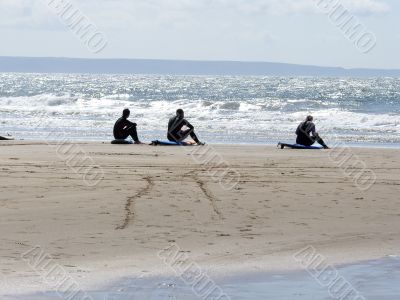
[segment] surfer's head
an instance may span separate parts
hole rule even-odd
[[[308,121],[312,122],[313,120],[313,116],[309,115],[308,117],[307,115],[306,121]]]
[[[124,118],[128,118],[130,115],[130,110],[128,109],[124,109],[123,112],[123,116]]]
[[[178,109],[176,112],[176,115],[181,118],[184,118],[184,111],[182,109]]]

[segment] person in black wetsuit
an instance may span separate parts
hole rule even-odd
[[[300,123],[296,131],[297,138],[295,143],[306,146],[310,146],[314,144],[316,142],[318,143],[326,149],[330,149],[329,148],[325,143],[323,140],[316,131],[316,128],[314,123],[313,122],[313,118],[312,116],[308,116],[304,122]]]
[[[130,111],[129,109],[125,109],[124,108],[122,117],[117,120],[114,126],[113,133],[115,139],[125,139],[129,136],[131,136],[134,141],[135,144],[142,144],[139,140],[137,132],[137,124],[135,123],[130,122],[128,119],[130,115]]]
[[[181,142],[183,141],[190,135],[193,140],[199,145],[204,145],[204,143],[200,142],[196,135],[194,131],[194,126],[189,123],[184,117],[184,112],[181,108],[176,111],[176,116],[171,118],[169,121],[168,126],[168,133],[167,137],[169,141],[174,142]],[[182,130],[185,125],[188,129]]]

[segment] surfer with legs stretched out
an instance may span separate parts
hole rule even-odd
[[[296,138],[296,143],[300,145],[309,146],[313,145],[316,142],[320,144],[324,149],[329,149],[329,148],[325,143],[323,140],[316,131],[316,127],[314,123],[313,122],[313,116],[307,116],[307,117],[305,121],[300,123],[296,131],[297,139]]]
[[[277,144],[283,149],[286,147],[297,149],[302,149],[306,148],[311,149],[319,149],[316,147],[312,147],[313,144],[317,142],[325,149],[330,149],[316,131],[316,127],[313,121],[313,116],[308,116],[304,122],[301,122],[297,128],[296,133],[297,137],[296,141],[296,145],[293,145],[282,143]]]

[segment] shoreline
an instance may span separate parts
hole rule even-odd
[[[57,142],[8,141],[1,141],[0,146],[0,161],[2,168],[0,185],[3,192],[0,196],[0,233],[3,239],[0,255],[4,259],[0,265],[0,274],[28,289],[41,282],[39,277],[20,257],[38,245],[86,289],[101,287],[112,279],[134,276],[173,274],[172,270],[158,258],[157,253],[174,243],[211,276],[225,277],[232,273],[243,274],[302,269],[292,256],[304,247],[313,246],[332,266],[384,258],[390,255],[399,255],[400,237],[395,229],[400,211],[398,204],[400,155],[396,149],[352,148],[352,152],[377,175],[376,182],[367,190],[361,190],[352,176],[346,176],[345,169],[331,158],[341,150],[315,151],[299,151],[281,150],[271,146],[212,145],[231,171],[236,171],[241,175],[233,189],[225,190],[214,174],[224,174],[224,168],[218,162],[202,159],[201,147],[167,147],[125,146],[88,142],[66,144],[60,153]],[[88,185],[85,170],[92,166],[104,171],[103,179],[93,186]],[[355,164],[350,169],[360,171],[363,165]],[[68,156],[69,146],[75,152]]]
[[[340,141],[340,146],[345,146],[350,148],[373,149],[400,149],[400,143],[384,143],[362,142],[346,142]],[[240,146],[247,147],[245,146],[260,147],[264,146],[269,147],[277,147],[278,141],[274,142],[257,143],[245,142],[225,142],[209,142],[211,143],[206,142],[206,146]],[[60,139],[43,140],[39,139],[15,139],[13,140],[0,140],[0,143],[6,144],[7,143],[26,143],[29,145],[30,143],[41,144],[59,144],[60,142],[66,140]],[[86,144],[98,144],[107,145],[111,143],[112,137],[109,142],[101,139],[86,140],[72,139],[66,139],[67,143]],[[282,140],[281,142],[295,144],[295,141]],[[144,141],[144,146],[149,146],[150,141]],[[129,146],[136,146],[134,145],[126,145]]]
[[[330,265],[336,272],[332,273],[326,272],[324,279],[319,279],[318,275],[321,270],[302,268],[303,269],[281,271],[277,270],[261,271],[249,273],[243,272],[231,274],[223,277],[217,277],[205,272],[203,274],[211,285],[207,290],[196,290],[195,286],[184,277],[176,275],[129,276],[110,278],[105,283],[80,290],[92,300],[115,299],[126,300],[138,297],[152,297],[151,299],[159,300],[176,297],[184,297],[184,299],[198,299],[196,295],[209,293],[214,286],[231,299],[239,299],[257,300],[266,294],[273,296],[277,299],[292,299],[293,295],[302,295],[303,297],[318,296],[322,299],[329,293],[332,298],[344,292],[333,289],[338,279],[348,283],[347,292],[353,289],[353,294],[357,294],[368,299],[378,299],[382,298],[396,300],[400,291],[397,283],[400,278],[397,269],[400,265],[400,256],[388,256],[380,259],[360,261],[346,264]],[[52,299],[57,296],[66,297],[67,293],[57,290],[48,289],[41,292],[22,293],[16,294],[7,293],[5,300],[15,300]],[[358,277],[360,273],[364,274],[363,278]]]

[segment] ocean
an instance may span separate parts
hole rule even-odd
[[[184,108],[187,119],[195,126],[201,140],[211,143],[260,144],[271,144],[279,141],[294,142],[296,126],[309,114],[313,115],[320,135],[330,144],[340,142],[356,145],[396,146],[400,144],[400,78],[331,78],[232,76],[178,76],[144,75],[96,75],[74,74],[32,74],[0,73],[0,136],[9,133],[19,139],[55,139],[111,141],[113,124],[124,108],[130,108],[132,121],[138,123],[138,130],[141,140],[165,139],[168,119],[175,114],[177,108]]]

